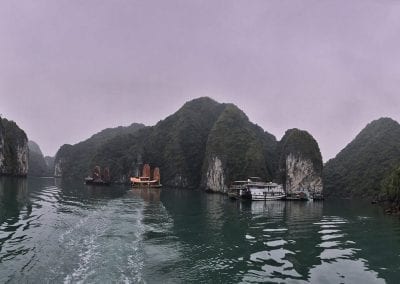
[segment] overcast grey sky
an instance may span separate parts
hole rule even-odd
[[[0,0],[0,114],[17,122],[27,133],[29,138],[38,142],[45,154],[54,155],[63,143],[76,143],[105,128],[139,122],[152,125],[175,111],[186,101],[201,96],[209,96],[220,102],[232,102],[244,110],[251,120],[280,139],[286,129],[296,127],[309,131],[318,141],[325,161],[333,157],[371,120],[384,116],[400,120],[400,1],[352,1],[348,0],[324,1],[269,0],[261,1],[153,1],[103,0],[28,1]]]

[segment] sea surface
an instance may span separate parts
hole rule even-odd
[[[66,182],[56,179],[29,179],[0,178],[0,283],[213,283],[374,283],[400,283],[400,221],[398,217],[386,216],[379,207],[358,201],[340,200],[317,202],[285,202],[281,201],[263,202],[247,202],[233,201],[222,195],[193,191],[164,188],[160,190],[155,189],[133,190],[126,186],[97,187],[84,185],[80,182]]]

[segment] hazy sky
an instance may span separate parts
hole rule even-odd
[[[66,0],[30,1],[0,0],[0,114],[17,122],[27,133],[30,139],[38,142],[45,154],[54,155],[63,143],[76,143],[105,128],[139,122],[151,125],[173,113],[186,101],[201,96],[209,96],[220,102],[233,102],[247,114],[251,120],[280,139],[286,129],[295,127],[309,131],[318,141],[325,161],[333,157],[371,120],[384,116],[400,120],[400,1],[337,0],[297,1],[268,0],[258,1],[172,1]]]

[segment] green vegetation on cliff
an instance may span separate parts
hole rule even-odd
[[[130,175],[137,175],[139,170],[141,170],[138,165],[143,165],[142,155],[143,151],[143,146],[146,142],[146,138],[150,127],[146,127],[139,130],[135,133],[120,135],[110,139],[99,147],[91,160],[89,168],[92,169],[95,165],[99,165],[101,168],[108,167],[110,171],[112,181],[127,182]]]
[[[144,163],[160,167],[162,183],[167,185],[183,187],[196,188],[200,186],[207,166],[206,162],[213,153],[223,159],[229,169],[228,179],[246,178],[250,175],[259,175],[266,179],[272,179],[274,171],[276,141],[274,136],[265,132],[259,127],[250,122],[245,114],[235,106],[230,104],[220,104],[207,97],[193,100],[183,105],[177,112],[158,123],[154,126],[143,129],[132,135],[120,136],[105,143],[92,161],[102,166],[110,167],[112,177],[122,182],[130,175],[136,175]]]
[[[322,160],[322,156],[317,142],[307,131],[300,130],[295,128],[287,130],[282,138],[279,142],[277,148],[277,152],[280,172],[284,171],[286,164],[286,159],[289,154],[293,154],[294,156],[299,157],[310,160],[313,164],[314,169],[317,174],[322,174],[323,164]]]
[[[381,118],[370,123],[357,135],[355,139],[344,148],[335,158],[328,161],[325,166],[323,174],[326,194],[338,196],[367,196],[372,197],[378,194],[381,188],[381,184],[384,179],[396,166],[400,165],[400,125],[395,121],[389,118]]]
[[[398,166],[384,179],[382,183],[381,198],[386,199],[395,204],[400,205],[400,166]]]
[[[317,172],[322,172],[323,164],[322,160],[322,156],[317,142],[310,133],[306,131],[297,129],[296,128],[287,130],[281,140],[278,144],[278,154],[281,159],[291,153],[297,156],[301,156],[312,161],[314,167]]]
[[[58,151],[55,158],[55,176],[61,175],[64,177],[82,177],[90,174],[93,166],[92,160],[101,146],[109,140],[115,137],[133,133],[144,127],[144,125],[135,123],[127,127],[108,128],[94,135],[88,139],[74,145],[65,144]]]
[[[178,111],[151,127],[143,127],[137,130],[107,138],[99,143],[93,143],[94,137],[75,145],[65,145],[61,147],[57,154],[55,165],[56,173],[60,174],[65,177],[83,178],[96,165],[109,168],[112,181],[127,182],[129,177],[140,173],[143,164],[148,163],[152,168],[159,167],[161,172],[161,180],[164,185],[189,188],[198,188],[207,184],[207,174],[210,167],[210,161],[217,157],[222,163],[223,170],[216,169],[216,172],[223,172],[224,176],[222,180],[228,185],[232,181],[238,179],[245,179],[251,176],[259,176],[266,180],[271,180],[275,179],[278,162],[276,138],[257,125],[250,122],[247,116],[238,108],[232,104],[219,103],[207,97],[202,97],[185,103]],[[302,147],[300,152],[312,157],[307,150],[308,143],[317,143],[312,139],[306,137],[306,141],[296,140],[294,134],[287,150],[295,151],[297,146]],[[319,156],[318,165],[322,167],[319,150],[317,146]]]
[[[149,142],[145,148],[145,154],[149,161],[156,161],[162,171],[162,175],[166,181],[170,181],[172,185],[196,187],[200,185],[202,171],[201,171],[205,155],[206,145],[209,133],[215,122],[224,108],[224,104],[220,104],[209,98],[199,98],[186,103],[174,114],[157,124],[152,130],[149,137]]]
[[[274,136],[266,132],[260,127],[250,122],[247,116],[238,108],[232,104],[227,104],[209,134],[206,153],[207,158],[203,172],[207,171],[209,163],[216,157],[221,160],[225,173],[225,178],[228,184],[233,181],[246,179],[250,176],[258,176],[266,180],[272,180],[274,175],[276,158],[275,154],[276,140]]]
[[[224,105],[216,102],[209,98],[200,98],[191,101],[182,106],[177,112],[156,124],[155,126],[146,128],[139,131],[133,135],[127,135],[116,138],[103,145],[102,150],[98,152],[93,161],[103,166],[109,166],[111,171],[111,176],[115,179],[123,181],[130,175],[136,175],[138,171],[144,163],[149,163],[152,167],[156,166],[160,167],[162,183],[174,186],[198,187],[201,180],[201,170],[204,158],[206,145],[209,132],[223,109]]]

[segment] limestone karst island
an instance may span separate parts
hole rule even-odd
[[[285,256],[269,256],[256,240],[262,239],[266,249],[277,253],[285,248],[292,252],[301,241],[304,247],[294,255],[303,261],[283,269],[271,264],[266,272],[281,275],[298,272],[292,279],[308,279],[310,273],[326,277],[324,254],[328,254],[332,249],[350,251],[366,245],[355,242],[364,226],[398,228],[398,217],[387,217],[399,213],[400,125],[390,118],[380,118],[369,123],[335,158],[323,163],[318,143],[309,132],[295,128],[288,129],[280,140],[250,120],[238,106],[230,103],[220,103],[206,96],[187,102],[177,111],[153,126],[146,126],[139,123],[105,129],[74,145],[63,144],[54,157],[44,157],[38,144],[30,140],[15,122],[2,117],[0,127],[0,161],[3,225],[13,234],[20,235],[20,248],[12,246],[6,237],[1,244],[11,252],[1,252],[3,258],[12,260],[15,266],[25,262],[25,257],[15,257],[23,247],[33,260],[48,251],[66,252],[72,266],[82,265],[76,251],[68,251],[71,245],[97,265],[98,258],[108,262],[109,254],[127,259],[131,277],[137,277],[138,266],[150,260],[171,273],[177,269],[189,269],[190,265],[180,255],[181,251],[197,263],[212,261],[216,256],[216,247],[224,257],[239,257],[221,270],[232,274],[236,268],[249,269],[268,259],[283,263]],[[47,226],[45,251],[34,252],[36,241],[23,242],[43,226]],[[353,263],[357,258],[356,253],[339,257],[350,261],[349,267],[378,281],[381,277],[369,267],[356,268]],[[218,270],[208,267],[209,275],[196,275],[197,279],[220,279]],[[394,266],[380,273],[389,276],[398,269]],[[64,260],[58,259],[48,264],[64,267]],[[58,272],[44,277],[48,279],[61,280]],[[40,216],[47,216],[47,223],[37,223]],[[302,272],[305,261],[311,272]],[[312,258],[320,259],[320,263],[312,264]],[[81,276],[72,275],[70,279],[79,280]],[[180,280],[175,272],[171,279]],[[162,260],[168,255],[173,260]]]
[[[0,283],[129,284],[230,283],[329,284],[400,284],[400,0],[338,0],[334,1],[292,0],[144,0],[0,0]]]

